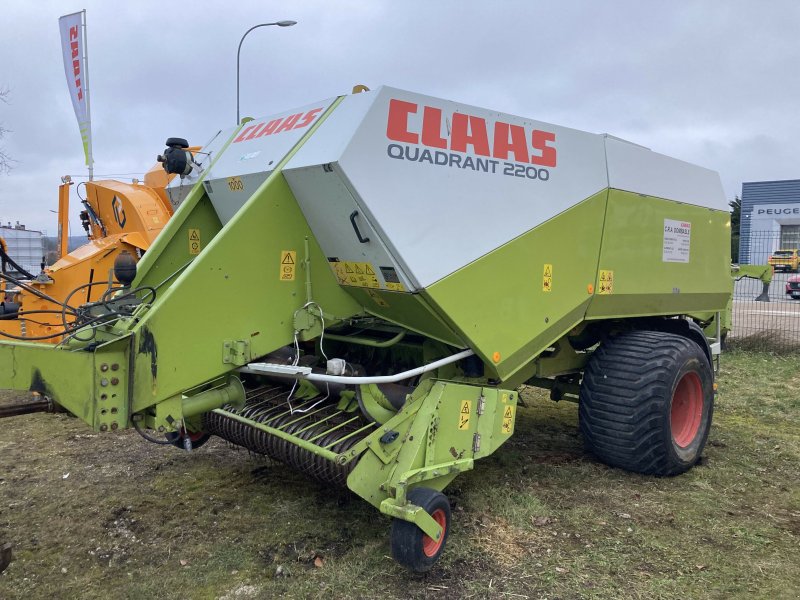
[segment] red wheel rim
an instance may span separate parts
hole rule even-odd
[[[423,535],[423,553],[428,557],[434,557],[440,549],[445,538],[446,528],[446,513],[441,509],[436,509],[430,516],[441,526],[442,530],[439,540],[436,540],[427,535]]]
[[[201,432],[189,432],[188,434],[189,438],[193,443],[196,442],[201,439],[205,436],[205,432],[199,431]],[[183,436],[184,434],[185,436],[186,432],[184,429]]]
[[[700,428],[704,403],[701,379],[695,372],[685,374],[678,383],[673,396],[670,415],[672,436],[676,445],[682,448],[689,446],[695,438]]]

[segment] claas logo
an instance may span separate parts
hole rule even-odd
[[[420,144],[424,146],[487,157],[554,168],[557,164],[556,133],[535,129],[528,131],[524,126],[497,121],[490,125],[484,118],[459,112],[453,113],[450,118],[450,134],[448,138],[442,137],[443,110],[437,107],[422,106],[422,127],[416,128],[410,126],[410,116],[420,113],[420,106],[415,103],[397,99],[390,99],[386,135],[392,141],[410,144]]]
[[[288,116],[260,122],[252,124],[242,130],[233,143],[238,143],[287,131],[305,128],[313,122],[319,115],[324,108],[320,107],[306,112],[297,113]]]

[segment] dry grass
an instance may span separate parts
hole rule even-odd
[[[3,421],[0,430],[0,540],[14,544],[15,560],[0,577],[0,598],[242,598],[795,598],[800,596],[800,438],[800,357],[736,352],[724,357],[715,422],[703,463],[685,476],[667,479],[636,476],[599,465],[583,453],[576,427],[576,406],[566,403],[553,404],[533,389],[526,392],[528,407],[520,410],[515,436],[501,449],[447,489],[454,507],[454,526],[446,554],[433,573],[421,577],[408,575],[388,558],[388,522],[367,505],[344,491],[326,489],[279,465],[262,463],[215,440],[194,454],[146,445],[132,432],[97,435],[65,415],[34,415]]]
[[[747,328],[743,328],[734,335],[730,335],[727,341],[728,350],[743,352],[768,352],[778,354],[787,354],[800,352],[800,331],[770,329],[757,331],[749,334]]]

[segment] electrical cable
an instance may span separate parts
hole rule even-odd
[[[28,285],[24,282],[8,275],[4,273],[0,273],[0,278],[4,279],[44,300],[63,307],[66,305],[58,300]],[[71,307],[67,306],[68,309],[77,314],[75,310]]]
[[[22,275],[30,279],[35,279],[35,276],[23,268],[11,258],[0,245],[0,258],[6,263],[10,265],[15,269]]]
[[[177,275],[192,263],[194,259],[190,259],[189,261],[180,267],[175,271],[153,287],[157,290],[171,279]]]
[[[0,330],[0,336],[22,341],[33,341],[50,339],[62,336],[68,336],[67,339],[61,341],[58,345],[62,344],[69,339],[74,339],[84,342],[90,341],[96,336],[96,328],[95,323],[103,325],[107,324],[126,316],[119,313],[111,313],[92,318],[88,321],[78,324],[71,328],[66,328],[65,330],[42,336],[17,336]],[[92,327],[92,336],[86,339],[77,337],[77,334],[87,327]],[[110,319],[107,317],[115,317]]]
[[[86,182],[79,182],[76,186],[75,190],[77,195],[79,199],[82,203],[86,201],[86,197],[81,197],[80,191],[80,186],[86,186]]]
[[[72,308],[69,305],[69,301],[75,293],[85,288],[90,288],[96,285],[107,285],[108,282],[104,281],[96,281],[80,285],[75,288],[68,293],[62,305],[62,324],[65,329],[68,329],[68,324],[66,318],[66,312],[68,308]],[[76,309],[72,309],[75,314],[74,316],[77,318],[81,315]]]
[[[293,408],[290,401],[293,394],[296,388],[298,380],[296,378],[287,399],[287,403],[291,414],[300,413],[307,413],[326,400],[330,397],[330,385],[326,381],[326,395],[322,398],[309,406],[304,408]],[[323,344],[324,340],[325,324],[322,307],[314,301],[309,301],[299,309],[295,311],[295,315],[301,310],[308,308],[312,306],[316,306],[319,312],[321,322],[320,351],[326,361],[329,360],[324,350]],[[295,359],[292,366],[297,366],[299,359],[299,355],[298,330],[294,331],[294,342],[296,350]]]
[[[137,420],[132,420],[133,426],[136,431],[141,436],[146,440],[152,443],[159,445],[173,445],[172,441],[168,440],[159,440],[148,435],[139,427]]]
[[[54,310],[45,310],[42,309],[38,310],[33,310],[4,314],[0,315],[0,320],[22,320],[44,326],[49,326],[53,327],[57,324],[43,322],[32,319],[27,315],[36,314],[56,314],[60,315],[62,311]]]
[[[96,330],[99,325],[110,325],[114,323],[125,316],[117,313],[113,318],[104,321],[96,326],[91,325],[95,322],[103,319],[110,315],[103,315],[92,321],[87,324],[83,324],[78,328],[64,337],[65,338],[57,343],[55,347],[57,348],[62,345],[73,339],[82,342],[90,342],[96,335]],[[87,326],[92,327],[92,335],[88,338],[81,338],[77,335]]]
[[[144,299],[140,299],[142,303],[151,303],[155,301],[156,295],[156,288],[149,286],[140,286],[119,296],[112,298],[108,298],[109,294],[119,291],[123,291],[129,288],[121,287],[111,287],[102,294],[100,301],[105,305],[108,301],[113,300],[118,301],[130,297],[136,297],[137,293],[143,290],[147,290],[151,293],[152,297],[150,300],[146,301]]]

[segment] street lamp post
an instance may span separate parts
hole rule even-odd
[[[236,83],[237,89],[237,113],[236,122],[238,126],[240,122],[240,55],[242,44],[246,36],[252,31],[260,27],[270,26],[289,27],[294,25],[298,22],[290,20],[284,20],[282,21],[258,24],[252,27],[245,32],[240,41],[238,46],[237,55]]]

